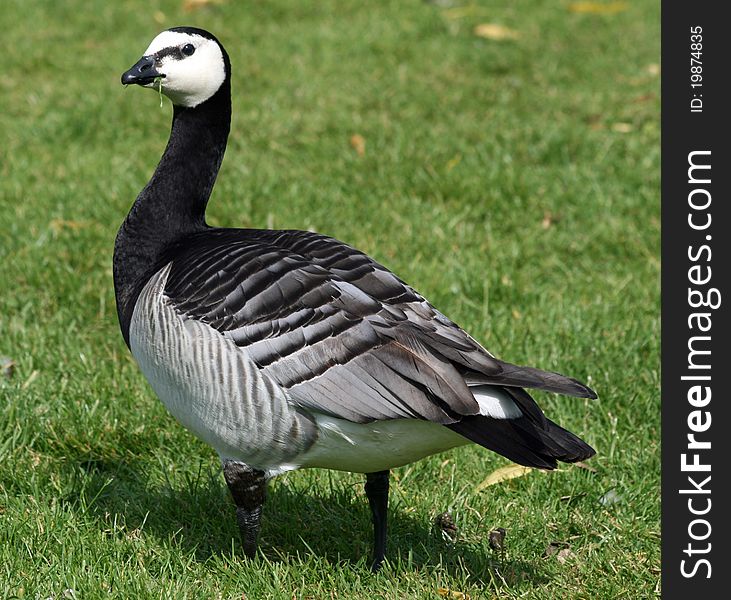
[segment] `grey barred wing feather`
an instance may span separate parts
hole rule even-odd
[[[467,334],[430,305],[410,287],[366,255],[337,240],[307,231],[211,230],[186,240],[186,247],[177,249],[164,292],[180,314],[206,322],[245,351],[263,372],[287,390],[292,400],[303,407],[356,422],[400,418],[418,418],[449,425],[481,411],[468,385],[527,386],[578,396],[593,397],[591,390],[576,381],[557,374],[511,365],[495,359]],[[543,414],[534,403],[523,410]]]

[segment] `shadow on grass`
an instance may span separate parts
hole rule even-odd
[[[202,563],[216,555],[245,561],[241,550],[233,503],[220,472],[202,468],[196,477],[187,477],[183,486],[151,483],[145,476],[145,468],[135,468],[127,462],[88,459],[76,463],[85,480],[84,486],[73,485],[74,491],[64,499],[71,504],[85,506],[86,513],[103,522],[105,530],[114,522],[119,528],[115,535],[123,536],[142,531],[195,556]],[[271,562],[287,562],[294,558],[305,560],[313,555],[330,563],[367,571],[372,550],[372,528],[367,500],[362,485],[333,484],[327,492],[304,489],[304,482],[293,483],[276,479],[270,483],[260,536],[260,552]],[[456,578],[467,578],[475,584],[493,587],[503,585],[513,586],[523,582],[538,586],[549,581],[534,563],[508,558],[502,561],[483,543],[472,543],[458,540],[455,545],[446,543],[439,532],[433,529],[427,515],[406,513],[392,494],[389,521],[388,557],[391,572],[439,569]]]

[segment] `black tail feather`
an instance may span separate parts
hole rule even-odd
[[[571,463],[587,459],[595,454],[595,450],[578,437],[542,415],[543,419],[537,419],[534,413],[541,411],[524,390],[510,389],[511,395],[519,404],[525,415],[516,419],[500,419],[479,415],[465,417],[460,421],[446,426],[470,440],[498,453],[515,462],[526,466],[544,469],[555,469],[558,461]]]

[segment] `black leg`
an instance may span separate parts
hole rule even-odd
[[[228,460],[223,462],[223,470],[226,481],[236,506],[236,515],[245,555],[251,559],[255,556],[257,548],[257,538],[259,533],[262,508],[266,494],[266,480],[264,472],[252,468],[242,463]]]
[[[389,484],[389,478],[390,472],[386,470],[378,472],[366,474],[365,492],[368,498],[372,514],[374,529],[374,553],[371,568],[374,572],[380,569],[382,563],[385,557],[387,530],[387,519]]]

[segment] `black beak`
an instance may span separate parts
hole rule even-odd
[[[121,83],[126,85],[131,84],[145,85],[152,82],[158,77],[165,77],[165,75],[158,72],[155,68],[155,61],[153,57],[142,57],[139,61],[121,76]]]

